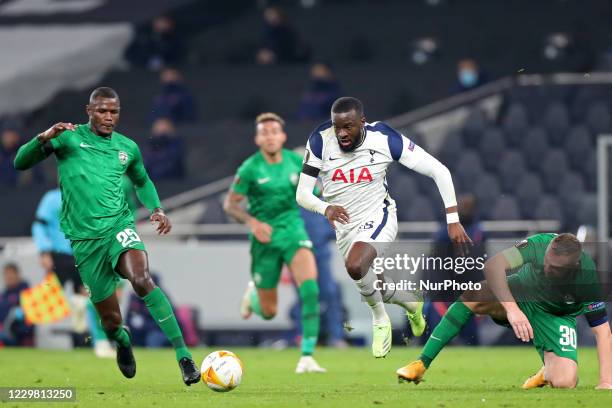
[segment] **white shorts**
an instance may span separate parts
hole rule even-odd
[[[385,249],[395,240],[398,230],[397,213],[394,205],[388,205],[377,210],[357,224],[357,226],[351,229],[347,229],[343,230],[339,229],[336,232],[336,240],[340,253],[345,261],[350,250],[355,242],[360,242],[373,243],[379,257],[383,255]]]

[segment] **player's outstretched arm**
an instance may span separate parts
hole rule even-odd
[[[268,224],[259,220],[247,213],[247,211],[241,206],[247,197],[234,191],[230,190],[225,198],[223,206],[224,210],[227,214],[238,222],[245,224],[249,227],[252,233],[257,240],[262,243],[268,243],[271,241],[272,227]]]
[[[74,130],[76,126],[71,123],[60,122],[55,124],[44,132],[39,134],[27,143],[21,146],[16,155],[14,162],[14,167],[18,170],[27,170],[46,158],[52,153],[53,149],[49,144],[50,140],[57,137],[66,130]]]
[[[484,273],[488,286],[506,311],[508,321],[512,327],[517,338],[521,339],[522,341],[527,342],[533,339],[533,330],[530,323],[525,315],[518,306],[510,290],[507,282],[506,273],[512,267],[504,252],[502,252],[492,257],[485,262],[484,269]],[[516,249],[513,247],[508,250]]]
[[[612,390],[612,336],[609,322],[606,320],[605,322],[597,326],[591,328],[591,329],[595,336],[599,363],[599,381],[597,389],[603,389]]]

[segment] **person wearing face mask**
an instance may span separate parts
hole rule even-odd
[[[184,148],[182,140],[177,134],[174,124],[169,118],[159,118],[153,123],[151,136],[148,140],[148,145],[144,153],[144,162],[150,176],[153,180],[170,179],[176,179],[181,178],[185,175],[184,166]]]
[[[457,77],[458,81],[455,85],[453,89],[454,94],[474,89],[486,83],[487,82],[486,75],[476,61],[470,58],[467,58],[460,60],[457,66]]]
[[[160,74],[161,90],[154,98],[151,112],[151,121],[161,118],[169,118],[176,124],[195,121],[196,117],[196,108],[195,99],[192,93],[184,83],[180,71],[174,68],[169,67],[162,70]]]

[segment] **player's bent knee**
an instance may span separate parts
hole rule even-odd
[[[103,329],[107,332],[111,332],[115,331],[120,328],[122,321],[120,312],[111,311],[100,315],[101,322]]]
[[[145,296],[149,293],[155,288],[155,284],[151,277],[147,274],[143,274],[143,276],[135,276],[132,281],[132,286],[135,292],[141,297]]]
[[[353,261],[349,259],[345,262],[345,266],[348,273],[353,280],[358,280],[362,278],[367,270],[363,270],[365,269],[361,264],[361,263],[357,261]]]

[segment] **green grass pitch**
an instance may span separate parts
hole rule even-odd
[[[592,348],[580,349],[580,384],[576,390],[554,390],[550,388],[526,391],[520,389],[523,380],[540,368],[540,362],[535,350],[526,347],[504,348],[469,348],[449,347],[439,356],[421,384],[398,384],[394,373],[396,369],[418,355],[418,349],[395,346],[386,359],[374,359],[366,347],[345,350],[319,349],[316,356],[321,365],[329,369],[327,374],[297,375],[293,373],[298,355],[297,350],[233,349],[243,360],[245,369],[242,385],[230,393],[213,393],[203,383],[188,387],[182,384],[172,350],[135,350],[138,366],[136,378],[129,380],[122,377],[113,360],[98,360],[89,349],[68,352],[7,348],[0,350],[0,386],[76,387],[77,402],[48,404],[53,407],[69,406],[74,407],[219,407],[364,407],[373,406],[410,408],[427,407],[556,407],[612,407],[612,392],[594,390],[598,377],[596,353]],[[40,407],[47,404],[10,402],[0,406],[20,408],[27,406]],[[199,364],[211,349],[195,349],[193,354]]]

